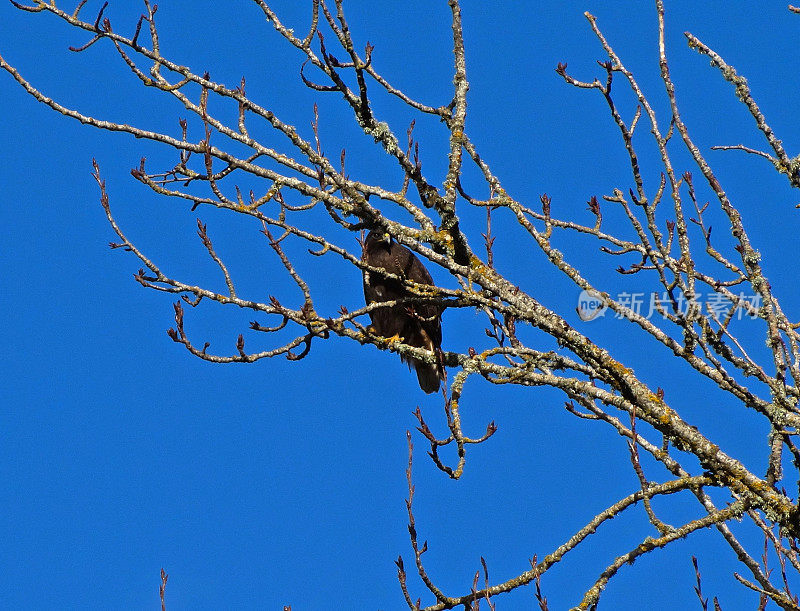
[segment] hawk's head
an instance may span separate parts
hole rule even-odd
[[[366,250],[379,247],[388,248],[392,243],[392,238],[390,234],[381,229],[375,229],[370,231],[366,237],[364,244],[364,249]]]

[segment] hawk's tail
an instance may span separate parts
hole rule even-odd
[[[421,389],[428,394],[434,393],[438,391],[441,384],[445,379],[444,369],[440,363],[432,364],[414,359],[413,358],[412,362],[417,374],[418,381]]]

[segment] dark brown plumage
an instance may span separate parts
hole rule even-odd
[[[373,310],[369,313],[374,333],[386,338],[401,337],[403,343],[432,351],[436,356],[437,364],[430,364],[414,358],[401,356],[402,360],[415,369],[421,389],[427,393],[437,392],[446,375],[441,361],[441,306],[431,303],[401,303]],[[372,230],[366,237],[363,248],[362,261],[370,266],[382,269],[401,278],[420,284],[433,285],[432,277],[420,261],[409,249],[391,240],[390,236],[379,230]],[[396,300],[414,296],[402,282],[365,269],[363,274],[365,299],[367,304]]]

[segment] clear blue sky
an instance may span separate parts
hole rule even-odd
[[[416,424],[411,412],[419,404],[438,433],[444,430],[438,398],[422,395],[412,374],[390,354],[339,340],[320,342],[303,362],[263,361],[253,365],[210,365],[191,356],[164,333],[173,323],[171,296],[142,289],[132,278],[140,262],[106,244],[115,237],[106,223],[90,171],[93,156],[101,166],[117,218],[134,242],[174,275],[216,286],[221,282],[194,233],[198,215],[254,300],[292,293],[255,225],[216,211],[197,210],[158,198],[128,174],[147,155],[151,168],[175,162],[173,152],[127,136],[90,129],[38,105],[4,72],[0,77],[0,140],[2,144],[0,228],[3,383],[0,437],[0,607],[23,609],[156,609],[160,567],[168,571],[167,609],[383,609],[404,609],[394,561],[400,554],[413,567],[406,526],[406,431]],[[582,13],[589,10],[662,113],[667,108],[658,74],[655,11],[650,2],[552,1],[463,4],[471,92],[467,129],[513,197],[535,206],[541,192],[551,194],[554,214],[585,220],[588,197],[632,186],[622,145],[599,95],[567,87],[553,70],[559,61],[583,81],[602,75],[594,60],[605,58]],[[549,553],[599,511],[637,488],[624,441],[598,424],[565,413],[562,396],[549,390],[498,388],[474,381],[462,406],[466,431],[478,435],[492,419],[501,429],[489,443],[470,449],[465,476],[455,483],[434,468],[416,431],[415,505],[419,538],[430,543],[425,557],[432,577],[450,595],[465,593],[484,555],[494,583],[525,571],[530,557]],[[681,32],[691,30],[745,75],[773,127],[792,155],[798,140],[796,58],[800,19],[781,3],[667,1],[669,52],[685,119],[704,152],[714,143],[763,146],[752,120],[708,61],[687,48]],[[314,97],[299,81],[300,54],[286,47],[251,1],[161,0],[158,13],[163,53],[232,86],[245,74],[251,96],[308,135]],[[50,15],[22,13],[5,2],[0,5],[0,54],[46,94],[89,115],[176,134],[184,110],[140,85],[104,40],[81,55],[66,50],[89,39]],[[550,272],[536,248],[511,231],[498,237],[498,266],[546,305],[560,311],[653,386],[665,388],[667,402],[759,473],[766,457],[750,448],[767,432],[649,341],[613,319],[581,323],[573,313],[578,291]],[[449,102],[451,74],[449,12],[445,0],[346,1],[355,39],[375,44],[375,67],[410,94],[436,105]],[[725,611],[755,607],[756,598],[732,579],[736,562],[715,531],[704,531],[622,569],[600,601],[605,609],[697,609],[690,555],[699,555],[706,594],[719,596]],[[723,151],[709,156],[731,198],[743,211],[772,283],[789,313],[800,305],[792,247],[798,232],[797,196],[763,159]],[[575,604],[605,566],[639,541],[645,516],[641,510],[601,527],[591,542],[542,578],[552,610]],[[351,173],[399,185],[390,163],[353,125],[338,95],[320,97],[323,140],[333,157],[346,146]],[[254,349],[264,340],[246,329],[250,314],[209,306],[187,312],[187,332],[219,353],[233,353],[239,332]],[[359,273],[347,267],[335,283],[323,278],[335,265],[305,268],[329,310],[362,303]],[[564,241],[561,249],[611,293],[635,286],[610,272],[619,262],[598,256],[595,244]],[[446,350],[485,345],[482,322],[470,313],[448,313],[443,324]],[[441,183],[446,132],[433,121],[418,124],[426,176]],[[113,0],[107,11],[116,32],[131,32],[142,8],[136,2]],[[306,29],[311,3],[284,0],[274,5],[286,23]],[[382,99],[375,107],[402,136],[410,115]],[[663,504],[664,519],[675,523],[697,515],[696,502]],[[499,610],[534,607],[531,587],[497,600]],[[411,593],[432,602],[410,570]],[[650,479],[662,481],[665,473],[648,464]],[[642,163],[651,176],[658,169],[650,155]],[[89,1],[83,14],[94,14],[101,2]]]

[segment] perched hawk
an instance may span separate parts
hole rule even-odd
[[[436,356],[436,364],[430,364],[414,358],[401,355],[401,359],[415,369],[421,389],[427,393],[435,393],[446,376],[441,359],[441,308],[437,304],[407,302],[373,310],[369,313],[372,323],[371,328],[376,334],[386,338],[399,338],[403,343],[432,351]],[[379,230],[369,231],[363,246],[362,261],[370,266],[382,269],[398,277],[420,284],[433,285],[433,281],[428,271],[414,254],[407,248],[394,242],[389,235]],[[363,277],[365,299],[367,304],[389,301],[415,296],[401,281],[384,277],[380,273],[364,270]]]

